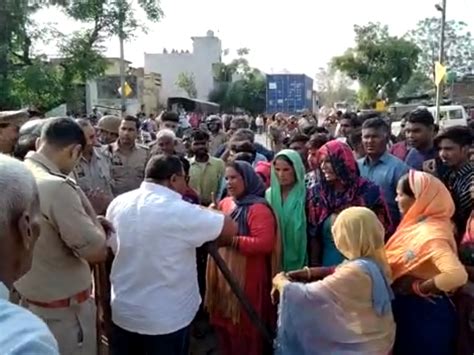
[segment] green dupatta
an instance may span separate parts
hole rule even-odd
[[[279,182],[272,163],[271,176],[271,183],[270,187],[266,192],[266,199],[272,207],[278,219],[282,243],[282,267],[285,272],[300,269],[306,265],[307,261],[307,234],[306,203],[305,168],[300,154],[293,150],[286,149],[279,152],[274,159],[283,156],[291,161],[296,174],[297,181],[287,197],[284,203],[282,203],[281,191]]]

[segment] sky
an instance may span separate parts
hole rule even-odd
[[[163,48],[191,50],[191,36],[204,36],[208,30],[213,30],[222,41],[223,49],[230,49],[230,55],[223,60],[228,61],[235,57],[236,49],[246,47],[250,49],[249,61],[251,65],[269,73],[285,70],[294,73],[305,73],[313,78],[319,67],[325,67],[332,57],[339,55],[354,44],[354,35],[353,28],[355,24],[363,25],[371,21],[389,25],[390,34],[402,35],[415,27],[417,22],[426,17],[441,16],[434,6],[438,0],[294,0],[290,1],[278,0],[162,0],[161,3],[165,16],[161,22],[148,24],[148,34],[139,33],[135,39],[125,44],[125,58],[138,67],[144,65],[144,53],[161,53]],[[447,0],[447,18],[465,21],[469,26],[469,30],[474,34],[474,0]],[[60,30],[67,32],[80,28],[77,24],[68,19],[56,9],[41,10],[36,16],[36,20],[40,23],[52,22],[57,24]],[[117,37],[105,40],[106,56],[119,57],[119,46]],[[41,45],[38,49],[49,55],[58,54],[53,41],[47,45]]]

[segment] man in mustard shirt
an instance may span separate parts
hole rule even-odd
[[[209,143],[210,137],[208,133],[199,129],[195,129],[190,136],[191,145],[191,149],[194,155],[190,162],[191,166],[190,171],[190,178],[189,185],[199,193],[202,205],[208,206],[212,202],[212,196],[218,196],[225,170],[225,165],[223,160],[210,156],[209,151]]]

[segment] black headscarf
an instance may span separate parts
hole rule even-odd
[[[242,176],[244,184],[244,194],[238,198],[234,198],[236,206],[230,216],[237,222],[240,235],[248,235],[249,233],[248,221],[247,220],[249,207],[255,204],[259,203],[267,205],[268,203],[264,197],[265,193],[265,187],[262,181],[249,163],[242,161],[234,161],[233,166],[238,173]]]

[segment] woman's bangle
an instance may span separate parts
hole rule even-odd
[[[302,269],[306,270],[307,276],[307,280],[310,281],[311,279],[311,271],[309,267],[306,266]]]
[[[428,293],[423,293],[420,288],[420,286],[422,282],[421,280],[417,280],[412,283],[412,289],[415,294],[420,297],[426,298],[432,296]]]

